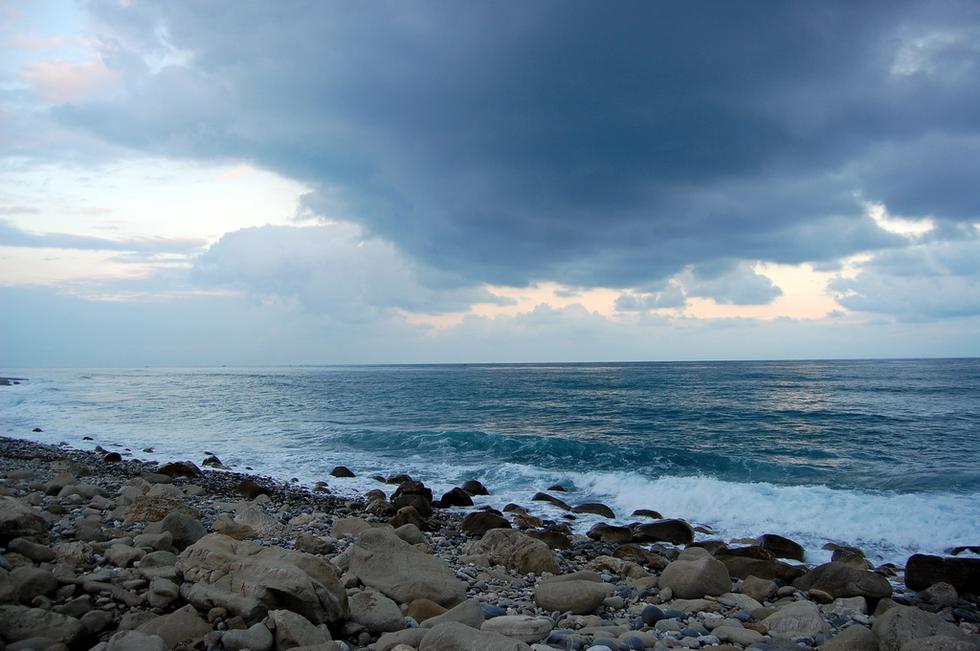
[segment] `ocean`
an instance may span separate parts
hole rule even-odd
[[[573,504],[596,500],[610,505],[623,523],[634,509],[648,508],[713,529],[711,537],[732,538],[771,532],[791,537],[806,546],[808,562],[828,560],[827,542],[860,546],[874,560],[902,563],[911,552],[941,553],[953,545],[980,545],[980,359],[916,360],[368,366],[260,368],[2,369],[0,375],[29,378],[25,384],[0,388],[0,434],[80,447],[130,448],[138,458],[202,460],[209,450],[230,466],[310,484],[324,479],[336,493],[353,495],[380,486],[369,475],[406,472],[423,481],[438,494],[472,477],[485,483],[493,494],[476,502],[499,507],[514,501],[555,519],[562,513],[529,497],[557,482],[570,488],[561,497]],[[359,477],[339,480],[327,475],[335,465],[348,465]],[[574,526],[583,533],[599,518],[582,515]]]

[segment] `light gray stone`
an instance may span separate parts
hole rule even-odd
[[[273,635],[265,625],[261,622],[253,625],[247,629],[234,629],[226,631],[221,637],[221,644],[226,651],[239,651],[246,649],[253,651],[268,651],[273,647],[274,641]]]
[[[820,647],[821,651],[878,651],[878,642],[876,637],[872,631],[864,626],[855,625],[844,629],[830,640]]]
[[[109,640],[105,647],[105,651],[166,651],[170,648],[162,638],[156,635],[145,634],[138,631],[129,630],[115,633]]]
[[[810,637],[829,633],[829,628],[816,604],[808,601],[800,601],[788,604],[764,619],[762,623],[768,628],[770,635],[779,637],[790,638],[799,636]]]
[[[432,628],[444,622],[457,622],[473,628],[479,629],[483,623],[485,618],[479,601],[473,599],[469,599],[443,613],[428,619],[421,623],[422,628]]]
[[[485,621],[480,627],[482,631],[497,633],[529,644],[541,641],[547,637],[554,628],[554,623],[549,617],[537,617],[525,615],[508,615],[493,618]]]
[[[199,640],[211,631],[211,627],[197,612],[193,606],[188,605],[172,613],[160,616],[150,620],[138,626],[135,630],[148,635],[156,635],[163,639],[169,649],[182,642]]]
[[[582,580],[573,580],[569,581],[541,581],[535,589],[534,598],[536,603],[542,608],[549,611],[566,612],[582,615],[593,613],[602,603],[612,590],[612,586],[608,584]]]
[[[912,640],[939,635],[967,641],[967,636],[955,625],[945,621],[939,616],[911,606],[895,605],[875,619],[872,629],[878,640],[880,651],[901,651],[903,645]]]
[[[487,557],[494,564],[498,564],[525,574],[531,573],[540,574],[547,572],[558,574],[560,570],[557,559],[552,551],[544,542],[530,537],[514,529],[495,528],[486,532],[481,539],[466,544],[463,548],[464,554]]]
[[[268,616],[273,624],[276,649],[289,649],[300,646],[312,646],[329,642],[333,639],[325,625],[316,626],[306,618],[299,614],[288,610],[271,610]]]
[[[494,633],[477,630],[457,622],[446,622],[429,630],[420,643],[419,651],[530,651],[530,647],[525,643]]]
[[[660,578],[660,587],[670,587],[676,597],[688,599],[699,598],[709,595],[715,596],[730,592],[731,588],[731,581],[728,570],[724,563],[716,559],[705,549],[698,547],[692,547],[683,551],[678,558],[665,568]]]
[[[367,589],[349,596],[349,604],[350,620],[362,625],[374,634],[395,631],[404,628],[404,618],[398,605],[383,594],[375,590]]]

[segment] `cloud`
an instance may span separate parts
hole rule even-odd
[[[641,294],[633,293],[623,293],[615,301],[616,310],[622,312],[639,311],[668,308],[677,308],[684,307],[686,303],[686,295],[678,284],[669,284],[661,291]]]
[[[904,249],[880,253],[861,266],[858,274],[852,278],[839,278],[830,285],[839,304],[850,310],[894,316],[905,321],[925,321],[956,317],[968,317],[980,315],[980,238],[974,237],[958,241],[936,241],[915,245]]]
[[[47,248],[116,251],[150,253],[191,253],[202,248],[207,244],[206,240],[195,238],[138,237],[112,239],[64,233],[36,233],[24,230],[0,218],[0,246],[8,246],[34,248]]]
[[[741,262],[719,261],[711,264],[695,267],[685,279],[685,285],[688,295],[710,298],[721,304],[746,305],[768,304],[783,294],[781,290],[767,277],[757,273],[749,263]]]
[[[101,60],[85,63],[80,63],[64,60],[33,62],[20,71],[19,76],[30,83],[38,94],[46,101],[54,103],[62,103],[81,100],[104,87],[112,81],[113,75]]]
[[[500,303],[500,299],[481,287],[473,285],[442,271],[424,268],[407,259],[389,242],[365,236],[359,227],[344,222],[315,226],[268,226],[242,229],[225,235],[195,261],[191,279],[200,286],[238,289],[258,298],[297,303],[305,309],[343,321],[361,321],[378,318],[382,313],[395,309],[417,312],[436,313],[465,310],[475,303]]]
[[[105,35],[102,57],[122,81],[118,95],[74,102],[55,111],[61,121],[117,144],[168,155],[245,160],[299,180],[315,190],[306,198],[306,213],[356,221],[426,267],[436,267],[478,283],[521,285],[544,279],[575,286],[639,287],[695,267],[729,259],[826,263],[852,253],[906,245],[905,240],[881,229],[865,214],[864,199],[881,202],[912,219],[934,213],[953,222],[975,217],[973,170],[980,152],[965,144],[980,133],[979,54],[962,35],[980,23],[980,8],[969,2],[824,3],[768,6],[630,4],[611,9],[586,2],[451,6],[429,1],[403,6],[333,3],[299,7],[141,2],[127,7],[108,0],[91,5]],[[944,178],[941,152],[931,181],[914,165],[916,151],[934,151],[940,141],[964,172]],[[765,300],[774,290],[745,274],[755,294],[732,295],[732,302]],[[153,64],[171,50],[187,53],[177,65]],[[901,161],[884,167],[895,151]]]

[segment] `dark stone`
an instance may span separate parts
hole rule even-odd
[[[776,534],[763,534],[759,539],[759,546],[771,552],[778,558],[786,558],[800,561],[804,561],[804,548],[794,541]]]
[[[216,455],[210,454],[202,461],[202,465],[210,467],[217,467],[221,468],[225,466],[220,459]]]
[[[336,466],[330,471],[330,475],[334,477],[343,478],[354,478],[355,474],[351,470],[345,466]]]
[[[33,428],[32,432],[37,433],[41,433],[43,432],[42,428],[38,427],[34,427],[36,428]]]
[[[473,501],[468,492],[461,488],[456,487],[443,494],[439,502],[440,508],[446,508],[456,506],[473,506]]]
[[[469,535],[476,537],[482,537],[488,530],[499,528],[511,528],[510,523],[502,516],[489,511],[475,511],[464,517],[461,524],[461,529]]]
[[[611,525],[607,523],[597,523],[587,532],[587,536],[594,540],[614,544],[630,543],[633,539],[633,531],[628,527]]]
[[[117,452],[107,452],[103,457],[103,461],[109,463],[117,463],[122,461],[122,456]]]
[[[420,481],[413,480],[409,479],[400,483],[392,496],[392,501],[403,495],[421,495],[425,500],[431,504],[433,498],[431,490]]]
[[[806,568],[785,563],[780,561],[759,559],[736,556],[718,557],[726,566],[733,577],[746,578],[751,575],[764,579],[773,580],[777,579],[789,584],[806,573]]]
[[[252,479],[246,477],[238,486],[238,492],[244,497],[249,500],[253,500],[260,495],[271,495],[270,491],[257,483]]]
[[[571,507],[563,501],[546,493],[538,492],[532,497],[532,501],[542,501],[547,502],[557,507],[567,511],[571,511]]]
[[[553,484],[547,488],[548,491],[561,492],[567,492],[566,488],[560,484]]]
[[[527,513],[527,509],[519,505],[513,503],[509,503],[503,507],[503,512],[516,512]]]
[[[485,619],[491,619],[495,617],[505,616],[507,614],[507,610],[501,607],[494,605],[483,603],[481,603],[481,609],[483,612]]]
[[[646,626],[654,626],[659,621],[665,618],[665,614],[661,609],[654,605],[649,605],[644,607],[640,616]]]
[[[670,563],[669,559],[662,555],[646,549],[640,545],[632,543],[627,543],[619,546],[613,553],[613,557],[631,561],[654,570],[661,571]]]
[[[401,509],[409,506],[414,507],[417,512],[424,518],[431,516],[433,511],[431,502],[422,494],[411,493],[407,494],[402,494],[392,498],[391,503],[395,509]]]
[[[727,549],[727,545],[723,541],[717,540],[706,540],[692,543],[688,547],[700,547],[705,549],[713,555],[719,555],[719,552]]]
[[[927,588],[935,583],[944,582],[951,584],[961,593],[980,594],[980,559],[974,558],[944,557],[920,554],[915,554],[908,559],[905,570],[905,585],[911,589],[919,591]]]
[[[421,530],[425,530],[428,528],[427,524],[415,507],[411,506],[407,506],[399,509],[395,515],[388,522],[396,529],[407,524],[413,524]]]
[[[647,517],[658,520],[663,519],[663,516],[657,511],[649,509],[638,509],[632,512],[631,517]]]
[[[384,481],[389,484],[394,484],[399,485],[405,482],[413,480],[410,476],[406,474],[397,474],[389,477]]]
[[[611,519],[615,519],[615,512],[609,507],[600,503],[585,503],[573,507],[572,511],[575,513],[588,513],[602,516]]]
[[[89,441],[95,440],[94,439],[94,438],[90,436],[84,436],[83,435],[82,440]]]
[[[489,492],[481,482],[472,479],[463,483],[461,488],[470,495],[489,495]]]
[[[694,532],[688,523],[679,519],[667,519],[638,525],[633,528],[635,542],[668,542],[678,545],[686,545],[693,542]]]
[[[550,529],[530,529],[524,532],[528,536],[542,541],[552,549],[572,549],[572,544],[570,537],[563,532]]]
[[[157,468],[157,473],[166,475],[170,477],[183,477],[192,478],[200,476],[204,473],[200,470],[196,465],[189,461],[180,461],[163,464]]]
[[[948,553],[953,556],[956,556],[963,553],[970,552],[968,553],[980,554],[980,545],[966,545],[964,546],[957,546],[950,549]]]

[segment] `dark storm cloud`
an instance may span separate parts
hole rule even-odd
[[[971,2],[643,3],[540,2],[536,3],[187,3],[93,3],[93,13],[106,27],[106,61],[125,85],[111,100],[60,107],[59,118],[129,147],[191,157],[248,159],[311,185],[305,207],[319,214],[356,220],[414,257],[473,280],[515,284],[544,279],[580,286],[634,287],[722,259],[825,262],[851,253],[903,244],[864,216],[863,199],[883,202],[899,214],[958,221],[978,219],[975,173],[980,157],[980,54],[974,44],[980,27],[980,5]],[[188,62],[155,70],[147,63],[169,58]]]

